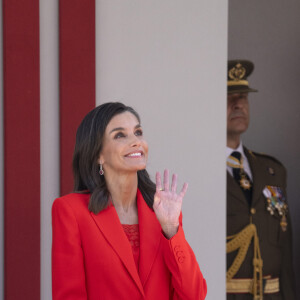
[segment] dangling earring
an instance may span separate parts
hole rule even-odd
[[[99,172],[99,173],[101,176],[104,175],[104,171],[101,163],[99,166],[100,167]]]

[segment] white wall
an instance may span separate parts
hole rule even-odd
[[[204,1],[194,1],[166,0],[162,1],[118,0],[96,0],[96,86],[97,104],[109,101],[121,101],[134,107],[141,115],[145,135],[148,140],[150,152],[148,168],[153,179],[156,169],[162,172],[165,167],[179,174],[180,182],[187,181],[190,186],[183,205],[184,228],[188,240],[194,250],[201,268],[208,283],[208,299],[225,299],[225,178],[225,143],[226,127],[225,116],[226,100],[227,36],[227,1],[208,0]]]
[[[58,56],[58,1],[46,1],[40,1],[40,109],[41,127],[40,131],[41,153],[41,245],[41,300],[52,300],[51,285],[51,248],[52,242],[51,219],[51,208],[53,200],[59,196],[59,95],[59,73],[58,69],[59,65]]]

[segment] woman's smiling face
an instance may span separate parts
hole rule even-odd
[[[124,112],[113,117],[108,124],[106,128],[103,140],[103,147],[98,160],[98,163],[103,165],[104,172],[108,174],[112,172],[117,173],[116,175],[128,172],[136,172],[146,168],[148,153],[148,145],[143,136],[143,132],[137,117],[130,112]]]

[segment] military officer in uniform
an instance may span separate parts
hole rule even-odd
[[[227,271],[226,275],[227,287],[227,300],[246,300],[250,299],[263,300],[295,300],[294,277],[292,263],[292,239],[290,215],[286,195],[286,171],[283,165],[276,159],[270,156],[253,152],[246,148],[241,141],[241,135],[247,130],[249,121],[249,114],[248,93],[258,92],[248,86],[248,76],[252,73],[254,66],[252,62],[245,60],[230,60],[228,64],[227,129]]]

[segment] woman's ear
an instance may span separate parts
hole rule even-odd
[[[97,163],[103,165],[104,161],[104,160],[101,154],[100,153],[99,159],[98,157]]]

